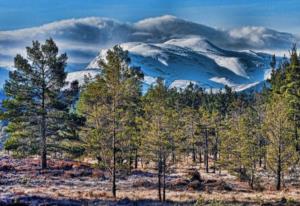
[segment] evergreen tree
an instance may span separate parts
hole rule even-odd
[[[275,54],[273,55],[272,55],[270,63],[270,65],[273,71],[274,69],[275,71],[276,65],[276,58]]]
[[[40,153],[41,157],[41,165],[42,169],[47,168],[47,152],[59,146],[59,142],[66,137],[64,132],[67,128],[61,123],[67,120],[70,107],[63,94],[62,89],[66,84],[65,80],[66,76],[65,70],[67,58],[66,54],[59,55],[58,47],[52,39],[48,39],[42,46],[38,41],[33,41],[32,47],[26,47],[27,55],[26,59],[20,55],[15,56],[15,66],[16,70],[10,72],[9,77],[5,84],[4,88],[7,98],[2,105],[4,109],[2,113],[1,118],[9,121],[7,132],[11,135],[6,143],[7,149],[12,148],[24,154],[35,154]]]
[[[241,160],[242,166],[244,170],[246,178],[248,181],[251,188],[254,188],[254,183],[258,183],[256,175],[256,168],[261,156],[264,149],[261,145],[261,130],[260,126],[259,117],[255,110],[250,107],[241,117],[239,121],[240,126],[239,127],[240,144],[241,156]]]
[[[197,132],[198,128],[199,120],[200,120],[198,111],[192,107],[188,106],[182,109],[182,117],[184,122],[183,129],[182,127],[185,142],[185,146],[186,154],[192,154],[193,163],[194,162],[196,162],[197,153],[197,149],[198,151],[200,162],[201,160],[201,141],[199,136],[199,132]],[[198,144],[198,149],[197,147]]]
[[[167,169],[168,159],[172,152],[172,126],[171,128],[172,122],[172,110],[170,110],[166,100],[168,97],[168,90],[163,83],[163,79],[158,79],[157,85],[149,89],[145,97],[144,102],[145,117],[144,124],[144,133],[143,144],[145,152],[145,156],[150,160],[153,161],[157,164],[158,180],[158,197],[160,201],[165,201],[166,198],[165,193],[165,189],[166,187],[165,182]],[[160,190],[163,189],[163,191]]]
[[[87,84],[83,90],[79,102],[79,112],[86,117],[87,123],[83,130],[85,134],[83,135],[89,151],[91,151],[103,166],[111,171],[112,181],[112,194],[116,198],[116,177],[117,165],[120,170],[123,165],[124,160],[128,161],[127,157],[131,158],[128,152],[132,146],[132,141],[136,136],[137,127],[133,118],[139,110],[137,106],[141,92],[141,85],[140,81],[143,77],[139,68],[129,67],[130,59],[127,51],[123,51],[121,47],[117,46],[107,52],[106,60],[102,59],[99,61],[99,65],[102,70],[102,74],[93,81]]]
[[[290,61],[289,65],[286,67],[285,71],[286,75],[286,79],[285,83],[282,87],[281,89],[284,93],[286,98],[287,98],[289,106],[289,114],[294,126],[294,136],[296,143],[296,148],[299,152],[300,150],[300,145],[298,131],[300,127],[300,61],[298,56],[297,51],[296,45],[294,45],[291,52]]]
[[[280,191],[282,183],[282,178],[291,165],[295,164],[296,155],[295,144],[295,140],[292,135],[292,131],[291,122],[288,116],[288,109],[285,98],[284,100],[280,95],[273,96],[273,100],[267,108],[264,124],[266,136],[268,140],[267,151],[267,161],[269,169],[276,175],[276,189]]]

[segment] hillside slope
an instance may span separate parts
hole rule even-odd
[[[133,42],[121,44],[121,46],[124,50],[128,50],[133,64],[141,67],[145,75],[144,83],[150,85],[154,83],[157,77],[162,77],[170,87],[185,87],[189,82],[193,82],[204,88],[220,89],[227,85],[234,88],[237,92],[256,85],[265,80],[270,70],[269,65],[270,59],[270,55],[251,52],[236,52],[219,48],[208,41],[198,37],[193,37],[174,39],[169,40],[163,43],[156,43],[156,44],[137,42]],[[106,50],[101,50],[96,58],[85,68],[89,70],[98,68],[97,61],[101,58],[105,58]]]

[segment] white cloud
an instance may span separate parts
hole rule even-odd
[[[0,65],[7,64],[9,61],[11,66],[13,58],[17,53],[24,54],[24,47],[30,45],[32,40],[37,40],[44,41],[46,38],[53,37],[62,51],[68,52],[70,59],[70,63],[87,63],[97,54],[100,49],[108,48],[115,44],[130,42],[160,43],[168,41],[175,38],[184,38],[193,36],[195,39],[189,38],[189,42],[179,42],[187,47],[195,49],[195,47],[203,48],[203,43],[207,44],[207,49],[210,49],[207,40],[222,48],[244,50],[252,49],[255,50],[268,50],[272,51],[273,49],[284,50],[290,48],[291,44],[297,41],[297,38],[290,34],[279,32],[261,27],[246,27],[227,31],[220,30],[177,18],[173,16],[165,16],[146,19],[132,24],[120,22],[112,19],[94,17],[78,19],[71,19],[55,22],[37,27],[8,31],[0,31]],[[169,44],[177,45],[174,41]]]

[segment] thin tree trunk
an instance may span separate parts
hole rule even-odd
[[[128,164],[129,168],[128,166],[129,174],[131,174],[132,166],[133,162],[132,158],[133,160],[133,155],[132,157],[133,154],[131,149],[129,157],[129,166]]]
[[[138,167],[138,150],[136,147],[135,152],[135,169],[139,168]]]
[[[261,169],[262,165],[262,157],[260,155],[259,160],[259,166]]]
[[[45,82],[43,82],[42,91],[42,112],[41,129],[41,137],[42,135],[41,142],[41,167],[42,169],[46,169],[47,167],[47,154],[46,131],[46,117],[45,100]],[[43,81],[44,79],[44,71],[42,68],[43,74]]]
[[[206,127],[205,132],[205,165],[206,173],[210,172],[209,171],[208,158],[208,130]]]
[[[278,165],[277,172],[277,178],[276,189],[279,190],[281,189],[281,166]]]
[[[112,143],[113,149],[112,147],[113,151],[113,169],[112,174],[113,172],[112,177],[112,192],[114,199],[116,196],[116,144],[115,146],[116,138],[115,140],[116,136],[116,127],[115,123],[116,125],[115,108],[115,101],[113,101],[113,136]]]
[[[294,127],[295,137],[296,145],[295,145],[297,153],[299,151],[299,147],[298,136],[297,121],[295,113],[294,115]]]
[[[193,162],[196,162],[196,152],[195,145],[193,142],[192,153],[192,158]]]
[[[195,144],[194,129],[194,123],[192,120],[192,156],[193,162],[196,162],[196,151]]]
[[[201,146],[199,146],[199,163],[201,164],[203,162],[202,157],[202,153]]]
[[[251,174],[250,185],[251,189],[254,189],[254,185],[255,173],[255,164],[256,166],[255,162],[254,165],[252,169],[251,170]]]
[[[215,138],[216,138],[215,142],[215,146],[214,150],[215,148],[214,153],[214,162],[213,173],[217,172],[216,171],[216,163],[218,159],[218,138],[217,131],[215,131]]]
[[[42,146],[41,155],[41,165],[42,169],[46,169],[47,167],[47,153],[46,136],[46,119],[44,114],[42,117],[42,122],[41,129],[42,137],[41,142]]]
[[[281,189],[281,171],[282,173],[281,169],[282,171],[281,166],[281,146],[279,143],[279,148],[278,146],[279,152],[277,164],[277,178],[276,189],[279,190]]]
[[[162,200],[161,189],[161,174],[162,170],[161,172],[162,168],[161,157],[159,157],[158,170],[158,197],[160,202]]]
[[[164,156],[163,165],[163,202],[167,201],[166,200],[166,160]]]
[[[172,152],[172,161],[174,165],[176,163],[176,159],[175,148]]]

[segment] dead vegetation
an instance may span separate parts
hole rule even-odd
[[[109,174],[102,170],[96,168],[91,164],[74,161],[62,160],[49,160],[50,169],[43,171],[39,169],[39,160],[34,158],[18,159],[14,159],[7,156],[0,159],[0,205],[21,205],[18,203],[23,203],[26,205],[163,205],[157,201],[157,173],[153,170],[144,168],[144,169],[133,170],[130,175],[118,180],[117,184],[118,194],[117,199],[113,198],[110,191],[111,183]],[[261,205],[299,205],[300,199],[300,189],[296,186],[290,186],[284,190],[278,192],[268,187],[267,179],[262,182],[266,189],[262,191],[251,190],[246,182],[241,182],[226,172],[218,173],[207,173],[195,166],[182,165],[174,165],[171,170],[166,179],[167,201],[164,205]]]

